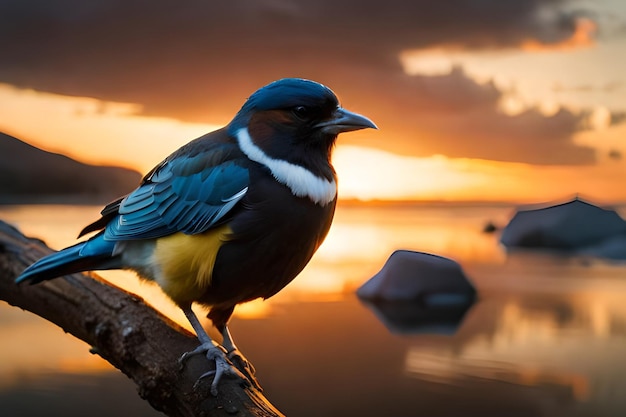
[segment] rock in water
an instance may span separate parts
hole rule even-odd
[[[537,248],[573,250],[596,245],[620,235],[626,234],[626,222],[613,210],[604,209],[576,198],[570,202],[532,210],[521,210],[517,212],[503,231],[500,239],[502,244],[508,248]]]
[[[450,259],[427,253],[400,250],[393,253],[380,271],[358,289],[356,294],[361,298],[367,300],[406,301],[419,301],[429,306],[444,305],[454,305],[472,303],[475,297],[476,291],[458,263]]]

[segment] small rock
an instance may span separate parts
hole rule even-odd
[[[483,233],[490,234],[495,232],[499,229],[497,225],[494,223],[490,221],[489,221],[484,225],[483,229]]]
[[[428,306],[455,305],[473,303],[476,291],[458,263],[450,259],[427,253],[400,250],[393,253],[380,271],[358,289],[356,294],[361,298],[367,300],[407,301],[416,300]]]

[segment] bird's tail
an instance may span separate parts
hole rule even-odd
[[[16,283],[20,283],[28,281],[32,284],[69,274],[91,270],[115,269],[120,267],[120,263],[119,256],[113,256],[115,244],[113,242],[105,241],[102,235],[100,234],[87,241],[79,243],[55,253],[51,254],[40,259],[25,269],[16,279]]]

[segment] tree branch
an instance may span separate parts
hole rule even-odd
[[[234,379],[224,378],[220,381],[218,397],[214,397],[209,393],[211,378],[204,379],[195,390],[194,385],[200,375],[212,369],[213,365],[201,355],[191,357],[181,369],[178,360],[183,353],[192,350],[199,344],[195,336],[146,304],[141,298],[105,282],[95,274],[75,274],[34,285],[15,285],[14,280],[24,268],[35,260],[53,251],[42,241],[26,237],[17,230],[0,220],[0,298],[10,304],[32,312],[59,326],[64,330],[92,346],[92,350],[120,370],[135,382],[140,396],[146,400],[156,409],[171,417],[224,416],[236,414],[240,416],[273,417],[282,416],[259,391]]]

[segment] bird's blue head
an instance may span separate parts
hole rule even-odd
[[[331,150],[338,133],[368,128],[376,128],[375,124],[367,118],[341,108],[337,98],[331,89],[317,82],[298,78],[286,78],[271,83],[258,90],[249,97],[228,127],[229,134],[237,137],[237,132],[245,128],[255,145],[272,158],[279,159],[310,168],[312,165],[329,164]]]
[[[297,78],[286,78],[271,83],[261,88],[251,95],[243,106],[238,115],[244,117],[252,112],[294,108],[297,106],[304,106],[322,108],[327,107],[335,109],[338,105],[338,100],[332,90],[322,84],[309,80]]]

